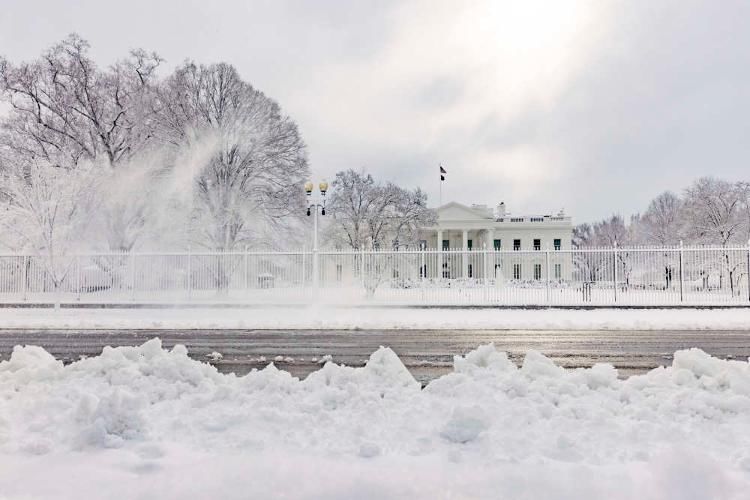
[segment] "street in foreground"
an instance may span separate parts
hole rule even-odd
[[[136,346],[158,336],[166,349],[178,344],[186,345],[190,358],[213,364],[220,372],[243,375],[253,369],[263,369],[270,363],[302,379],[329,360],[349,366],[363,366],[370,354],[383,345],[392,348],[415,378],[424,383],[452,371],[454,355],[463,355],[483,344],[493,343],[500,350],[507,352],[510,359],[519,366],[528,350],[537,350],[564,368],[592,367],[595,363],[610,363],[624,376],[644,373],[656,367],[671,365],[674,351],[696,347],[718,358],[744,360],[750,356],[750,330],[710,331],[668,330],[664,331],[550,330],[533,331],[473,330],[145,330],[0,330],[0,360],[9,359],[14,345],[38,345],[66,364],[80,359],[99,355],[105,346]]]

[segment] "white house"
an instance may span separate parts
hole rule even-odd
[[[494,277],[501,271],[506,279],[531,280],[547,279],[546,269],[550,269],[550,279],[568,279],[570,274],[570,254],[565,252],[571,249],[572,237],[572,219],[561,211],[555,215],[512,215],[507,212],[504,203],[500,203],[495,211],[485,205],[467,206],[454,201],[437,208],[437,225],[421,229],[422,245],[428,249],[460,251],[460,258],[443,264],[442,277]],[[507,258],[499,257],[494,266],[478,261],[474,264],[472,258],[464,256],[467,252],[484,249],[521,252],[515,257],[503,253]],[[547,249],[553,253],[553,261],[548,267],[544,253]]]
[[[442,249],[470,249],[526,250],[543,250],[548,248],[552,250],[569,250],[571,246],[573,225],[571,217],[565,215],[562,211],[555,215],[512,215],[507,213],[503,202],[499,204],[496,212],[484,205],[467,206],[456,202],[450,202],[437,209],[438,220],[436,226],[422,229],[422,239],[427,248]]]

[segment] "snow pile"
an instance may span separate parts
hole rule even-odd
[[[529,352],[519,369],[491,344],[454,359],[455,371],[421,388],[391,349],[380,347],[362,369],[328,363],[302,381],[271,365],[242,377],[220,374],[210,365],[189,359],[183,346],[164,351],[158,338],[137,347],[106,348],[102,354],[64,366],[39,347],[16,347],[10,360],[0,363],[0,498],[53,497],[107,497],[174,498],[246,498],[251,490],[260,497],[317,498],[435,498],[745,498],[750,479],[750,363],[717,359],[695,349],[675,353],[673,366],[623,380],[611,365],[597,365],[590,369],[565,370],[537,352]],[[46,481],[34,481],[42,473]]]

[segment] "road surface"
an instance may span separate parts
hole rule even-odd
[[[745,360],[750,356],[750,331],[494,331],[490,330],[468,331],[358,330],[354,331],[232,330],[209,331],[203,330],[0,330],[0,360],[8,359],[14,345],[23,344],[41,346],[66,363],[99,354],[104,346],[137,345],[153,337],[161,338],[165,347],[169,348],[178,343],[186,345],[192,358],[213,363],[222,373],[234,372],[241,376],[254,368],[261,369],[271,361],[296,376],[303,377],[320,366],[319,360],[329,354],[335,362],[355,366],[362,366],[370,354],[382,345],[393,349],[418,380],[424,383],[451,370],[453,355],[464,354],[482,344],[494,342],[497,348],[507,352],[512,360],[520,364],[526,351],[536,349],[566,368],[589,367],[598,362],[612,363],[623,376],[644,372],[657,366],[670,364],[675,350],[698,347],[715,356]],[[212,360],[207,356],[214,351],[223,354],[220,360]]]

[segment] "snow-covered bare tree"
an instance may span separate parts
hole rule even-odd
[[[194,179],[193,236],[197,243],[216,250],[231,250],[240,245],[260,245],[268,241],[268,233],[283,231],[290,220],[303,215],[305,199],[301,186],[309,175],[305,146],[294,122],[283,114],[277,103],[241,79],[234,67],[228,64],[198,65],[188,62],[177,69],[160,88],[157,109],[161,138],[175,149],[189,148],[199,141],[211,150],[202,164],[191,166],[195,171],[185,173]],[[175,164],[173,168],[179,170],[183,165]]]
[[[329,231],[333,240],[340,245],[354,249],[373,248],[390,248],[415,244],[419,228],[433,225],[436,220],[436,212],[427,207],[427,195],[420,189],[409,190],[391,183],[380,184],[369,174],[351,169],[337,173],[332,185],[329,203],[329,212],[331,216]]]
[[[330,216],[327,233],[334,245],[345,246],[358,250],[371,249],[394,250],[402,246],[407,247],[417,242],[419,229],[436,223],[436,212],[427,207],[427,195],[420,189],[409,190],[391,183],[379,183],[369,174],[350,169],[337,173],[332,185],[328,208]],[[393,277],[394,255],[388,252],[374,252],[361,256],[355,256],[355,264],[368,297],[372,297],[379,286]]]
[[[23,251],[39,258],[54,289],[57,290],[66,277],[72,265],[67,255],[77,248],[86,229],[94,197],[96,177],[91,166],[81,164],[77,169],[66,169],[43,162],[26,164],[19,168],[5,171],[2,176],[4,196],[0,217],[0,233],[4,245],[16,251]]]
[[[616,244],[621,246],[633,243],[633,238],[630,226],[626,226],[623,216],[617,215],[612,216],[592,224],[584,223],[574,228],[573,233],[573,244],[575,248],[592,247],[611,247]]]
[[[634,234],[639,243],[664,247],[674,247],[686,239],[684,230],[685,224],[684,204],[680,198],[670,191],[665,191],[651,201],[645,213],[632,225]],[[663,267],[664,285],[666,289],[671,287],[679,272],[679,259],[676,253],[664,249],[660,256]],[[622,265],[627,268],[626,264]]]
[[[683,240],[684,217],[683,203],[672,191],[665,191],[651,201],[648,208],[639,221],[640,233],[646,243],[664,246],[675,245]]]
[[[586,222],[574,226],[572,232],[572,248],[582,248],[592,246],[594,238],[592,225]]]
[[[742,238],[746,232],[744,228],[747,221],[744,216],[743,209],[743,195],[741,185],[709,177],[697,179],[685,192],[685,202],[687,217],[689,222],[688,229],[694,236],[695,240],[702,243],[717,244],[725,247],[733,243],[743,243]],[[742,263],[731,258],[729,251],[724,251],[722,255],[722,264],[719,277],[720,287],[724,284],[725,274],[728,279],[731,292],[734,294],[742,274]]]
[[[151,98],[155,72],[161,60],[156,54],[134,49],[127,58],[106,69],[99,68],[88,55],[89,44],[74,33],[47,51],[36,61],[15,65],[4,59],[0,60],[0,96],[10,104],[11,114],[4,124],[3,144],[28,163],[43,162],[48,165],[71,169],[83,162],[89,167],[95,165],[100,168],[99,174],[102,179],[98,184],[105,190],[100,197],[102,222],[110,248],[129,251],[143,227],[146,196],[128,196],[122,189],[122,174],[116,172],[126,167],[153,143],[153,120],[146,102]],[[107,187],[116,186],[117,197]]]
[[[104,157],[114,166],[130,158],[143,149],[152,136],[151,122],[144,113],[148,109],[143,103],[161,60],[157,55],[140,50],[131,51],[130,57],[105,70],[99,69],[88,54],[89,44],[77,35],[73,34],[47,51],[36,61],[14,65],[6,60],[0,60],[0,92],[7,98],[12,110],[11,131],[26,140],[14,146],[27,155],[47,160],[50,164],[70,167],[82,160],[92,161]]]
[[[617,254],[617,264],[624,283],[628,284],[632,269],[631,254],[627,247],[637,242],[636,229],[638,225],[639,216],[632,216],[628,225],[621,215],[614,215],[606,219],[590,224],[586,223],[576,226],[573,231],[573,247],[582,249],[596,247],[613,248],[615,245],[627,248]],[[604,279],[612,272],[613,263],[605,258],[601,254],[586,252],[579,252],[574,254],[574,263],[587,281],[598,281]]]
[[[741,217],[743,220],[744,233],[742,236],[743,243],[750,241],[750,182],[746,181],[737,182],[737,188],[741,203]]]
[[[725,246],[733,242],[738,242],[744,233],[742,228],[746,223],[742,213],[742,199],[740,187],[730,182],[710,177],[702,177],[685,190],[685,210],[687,221],[687,229],[695,241],[703,243]]]
[[[437,220],[437,211],[427,208],[427,194],[419,188],[412,190],[405,189],[389,182],[387,189],[395,191],[394,196],[394,202],[389,216],[391,221],[388,231],[392,244],[396,248],[403,246],[412,246],[418,243],[420,229],[435,224]]]

